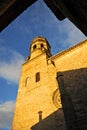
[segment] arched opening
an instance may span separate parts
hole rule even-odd
[[[43,43],[42,45],[41,43],[41,48],[44,47]]]
[[[37,46],[36,47],[36,43],[33,47],[33,50],[35,50]]]

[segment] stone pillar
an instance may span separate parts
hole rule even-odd
[[[57,75],[56,79],[57,79],[58,84],[60,92],[61,97],[61,101],[63,108],[65,120],[67,128],[67,130],[79,130],[78,126],[75,112],[71,97],[70,96],[66,89],[64,85],[64,81],[63,74],[60,72],[58,72]]]

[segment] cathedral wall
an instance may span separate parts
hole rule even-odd
[[[23,64],[22,69],[20,81],[19,85],[18,94],[17,98],[16,105],[13,122],[13,129],[11,130],[26,130],[35,129],[37,130],[36,124],[38,124],[37,127],[39,124],[39,130],[50,129],[50,130],[56,128],[55,130],[58,129],[56,120],[58,120],[59,123],[58,123],[61,127],[62,130],[64,130],[67,128],[64,128],[65,123],[64,120],[62,108],[59,112],[58,109],[53,103],[53,99],[52,98],[54,93],[56,89],[58,89],[57,85],[56,76],[56,70],[53,64],[48,64],[46,57],[46,53],[43,54],[37,57],[36,58],[26,62],[27,63]],[[38,71],[40,74],[40,81],[38,82],[35,81],[35,76]],[[56,116],[57,115],[55,114],[60,115],[63,117]],[[60,104],[59,108],[63,107]],[[56,126],[55,124],[56,122]],[[35,124],[35,128],[34,126]]]
[[[64,106],[64,111],[66,120],[67,120],[69,128],[70,130],[71,125],[73,127],[75,127],[72,129],[77,130],[77,129],[81,130],[83,129],[86,130],[87,128],[87,124],[86,126],[87,118],[87,41],[84,41],[81,45],[76,47],[76,48],[70,50],[63,55],[60,56],[54,59],[56,68],[57,68],[57,72],[61,72],[63,80],[62,79],[63,84],[61,85],[60,83],[60,87],[63,89],[64,86],[65,93],[63,92],[63,96],[64,94],[67,95],[64,97],[69,97],[61,100]],[[71,110],[74,116],[73,118],[74,123],[70,122],[71,115],[73,115],[69,113],[68,110]],[[65,101],[65,99],[66,99],[71,102],[69,102]],[[73,112],[72,110],[73,107]]]
[[[20,79],[18,93],[14,115],[13,123],[12,126],[12,130],[66,130],[66,125],[67,123],[67,130],[83,130],[81,129],[87,130],[87,126],[85,125],[87,121],[87,68],[87,41],[85,41],[80,44],[76,45],[76,46],[59,53],[54,56],[50,57],[49,56],[46,51],[42,51],[42,53],[33,53],[34,57],[29,59],[22,65],[22,69]],[[59,78],[57,74],[61,74]],[[33,43],[32,46],[33,48]],[[57,76],[57,81],[56,79]],[[66,120],[66,124],[65,123]]]
[[[53,60],[54,61],[57,69],[57,71],[64,71],[73,70],[81,68],[86,68],[87,66],[87,41],[84,41],[80,46],[79,43],[77,47],[76,45],[76,47],[72,49],[72,48],[68,50],[65,51],[65,53],[62,53],[62,51],[60,56],[58,53],[58,57],[56,54],[56,59],[54,55]]]

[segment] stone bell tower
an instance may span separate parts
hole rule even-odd
[[[60,94],[58,89],[58,85],[56,79],[56,69],[55,64],[51,59],[52,56],[50,52],[50,48],[51,48],[48,42],[45,38],[41,37],[36,37],[36,38],[32,40],[30,47],[30,57],[29,55],[26,59],[26,62],[22,65],[22,69],[20,79],[18,93],[17,97],[16,104],[13,121],[12,126],[12,130],[59,130],[66,130],[63,116],[62,107],[60,99]]]

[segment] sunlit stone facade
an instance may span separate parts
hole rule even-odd
[[[58,81],[57,74],[59,72],[61,72],[63,76],[64,84],[65,87],[67,92],[66,93],[68,92],[72,102],[73,102],[73,107],[74,111],[73,111],[76,116],[76,120],[79,124],[78,118],[80,118],[80,116],[78,110],[77,110],[80,105],[78,100],[79,97],[77,95],[78,92],[82,86],[81,85],[84,82],[85,85],[87,85],[86,81],[86,74],[87,60],[87,42],[86,40],[72,47],[53,56],[51,54],[50,50],[51,48],[48,42],[45,38],[41,37],[36,37],[36,38],[32,40],[30,47],[30,54],[31,55],[26,58],[26,62],[22,65],[22,69],[20,79],[17,98],[16,103],[13,120],[12,126],[12,130],[66,130],[71,126],[67,126],[67,121],[69,118],[68,119],[64,118],[69,110],[68,106],[67,108],[67,104],[63,98],[62,99],[63,94],[60,91],[59,85],[61,88],[61,86]],[[79,72],[80,70],[81,79],[80,88],[78,86],[78,80],[79,76]],[[68,113],[67,117],[71,116]],[[86,87],[84,91],[87,91]],[[65,100],[67,96],[65,94]],[[77,100],[76,104],[75,103],[76,99]],[[75,105],[77,104],[79,105],[77,106]],[[77,76],[78,78],[75,77]],[[74,126],[77,127],[79,126]]]

